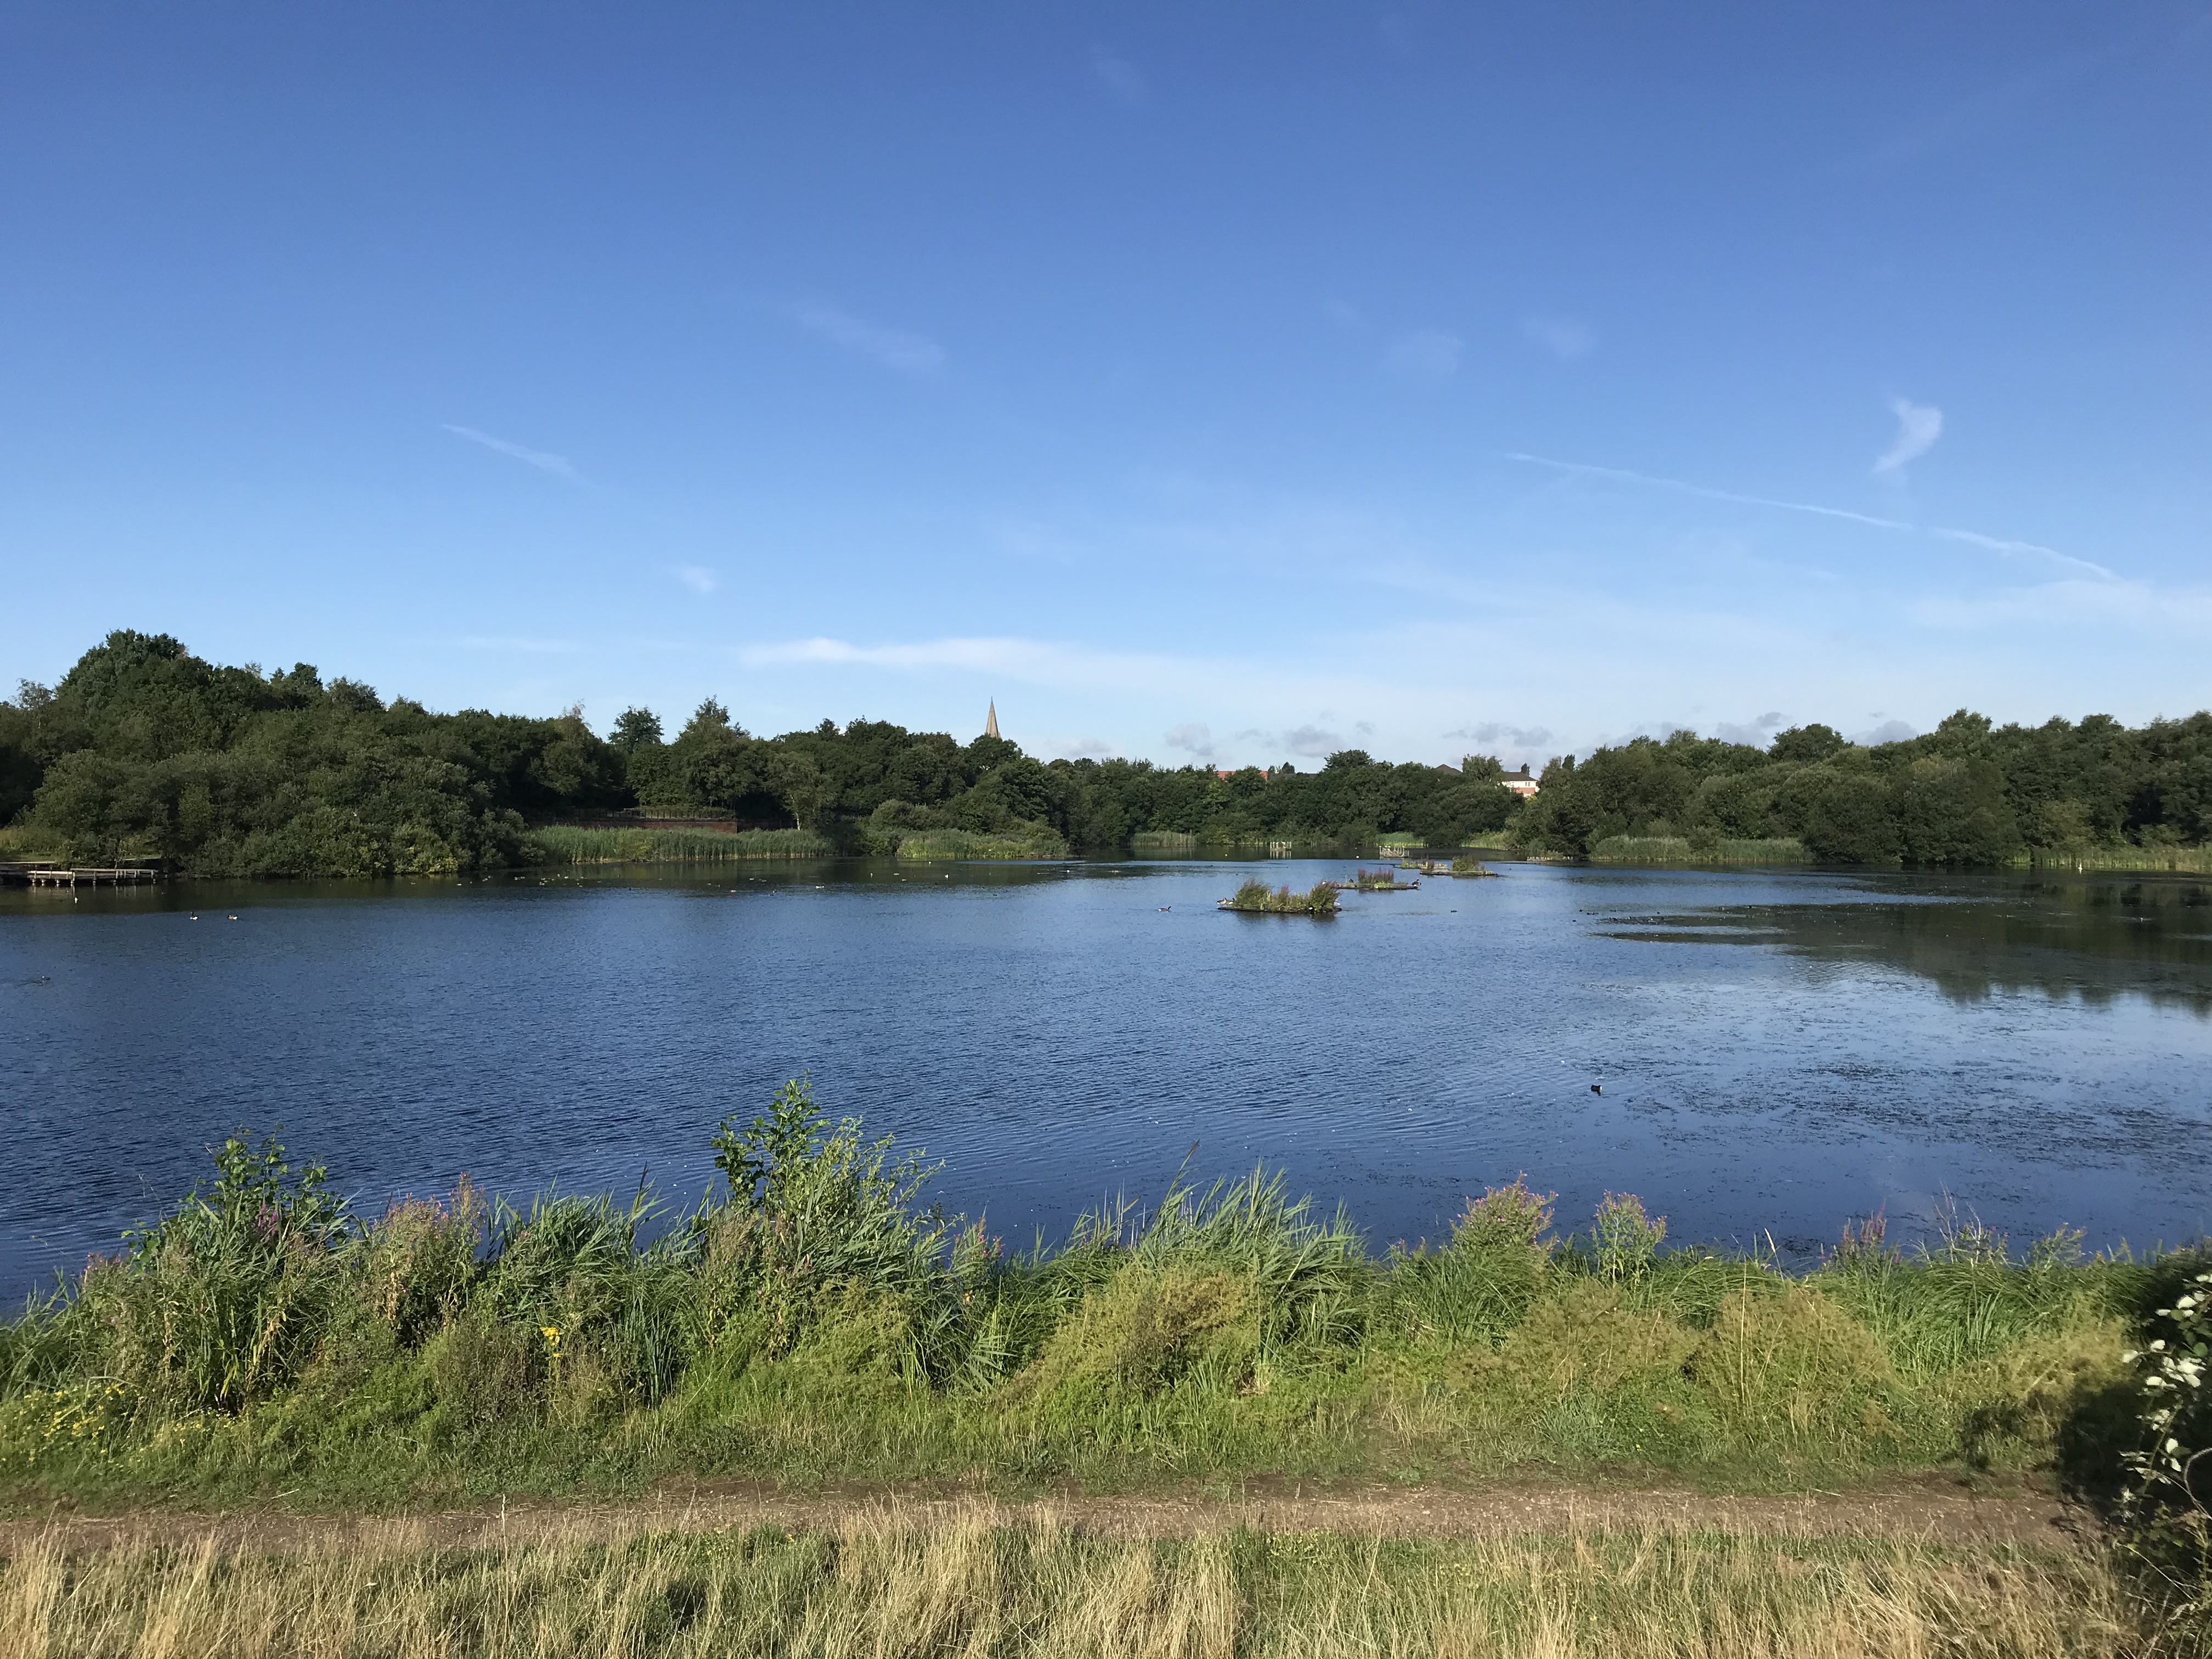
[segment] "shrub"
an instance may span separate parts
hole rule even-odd
[[[1801,1441],[1816,1435],[1831,1440],[1893,1436],[1898,1431],[1884,1407],[1898,1379],[1872,1332],[1820,1291],[1799,1283],[1779,1287],[1747,1286],[1729,1294],[1687,1362],[1688,1372],[1721,1419],[1747,1442]]]
[[[270,1396],[294,1378],[312,1354],[331,1304],[339,1293],[351,1224],[343,1203],[327,1191],[326,1170],[316,1163],[295,1170],[273,1133],[254,1146],[240,1133],[216,1150],[216,1179],[193,1192],[152,1225],[127,1234],[128,1253],[89,1267],[64,1317],[76,1324],[91,1363],[144,1401],[170,1407],[234,1411]]]
[[[2142,1443],[2123,1455],[2130,1477],[2122,1504],[2135,1532],[2133,1552],[2160,1581],[2176,1620],[2203,1632],[2212,1626],[2212,1267],[2190,1275],[2170,1305],[2157,1309],[2148,1322],[2149,1335],[2142,1346],[2123,1356],[2137,1369],[2142,1399]]]
[[[357,1269],[364,1299],[402,1346],[415,1348],[458,1313],[477,1275],[489,1213],[484,1200],[464,1176],[448,1201],[396,1200],[361,1241]]]
[[[1156,1397],[1194,1374],[1218,1390],[1249,1378],[1256,1359],[1258,1343],[1254,1297],[1237,1276],[1195,1262],[1130,1261],[1108,1284],[1087,1295],[1054,1334],[1034,1366],[1018,1381],[1012,1401],[1031,1415],[1062,1426],[1091,1426],[1110,1422],[1130,1406]]]
[[[854,1285],[908,1301],[919,1334],[942,1334],[948,1323],[945,1258],[953,1224],[937,1207],[918,1208],[919,1194],[938,1169],[913,1152],[898,1154],[891,1138],[864,1142],[859,1119],[847,1118],[829,1128],[807,1082],[794,1079],[779,1089],[768,1110],[741,1128],[733,1115],[722,1120],[713,1138],[715,1165],[727,1186],[726,1200],[705,1206],[692,1224],[708,1259],[702,1314],[708,1341],[742,1327],[774,1352],[782,1351],[800,1336],[823,1292]],[[915,1358],[934,1375],[952,1361],[948,1347],[939,1343]]]
[[[1666,1232],[1665,1219],[1647,1218],[1641,1200],[1632,1194],[1615,1194],[1608,1190],[1596,1209],[1593,1228],[1596,1267],[1601,1275],[1616,1282],[1649,1271]]]
[[[1475,1340],[1493,1346],[1523,1317],[1537,1295],[1553,1250],[1548,1235],[1556,1194],[1535,1195],[1522,1176],[1508,1186],[1492,1188],[1467,1203],[1445,1247],[1395,1253],[1382,1302],[1385,1321],[1408,1333],[1453,1341]]]

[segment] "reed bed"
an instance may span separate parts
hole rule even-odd
[[[766,859],[827,857],[836,850],[827,840],[810,831],[792,829],[731,831],[678,828],[591,828],[553,824],[532,832],[540,862],[579,865],[654,864],[732,861]]]
[[[1811,854],[1796,837],[1753,839],[1721,838],[1708,842],[1680,836],[1614,836],[1596,842],[1590,850],[1591,862],[1668,866],[1793,864],[1811,862]]]
[[[2161,872],[2184,873],[2212,873],[2212,846],[2144,847],[2096,845],[2074,848],[2039,848],[2030,849],[2026,860],[2034,869],[2085,872]]]
[[[2096,1557],[1887,1541],[1650,1530],[1434,1541],[1240,1531],[1184,1538],[1099,1537],[980,1505],[943,1517],[878,1510],[823,1531],[650,1531],[609,1539],[541,1522],[491,1548],[441,1548],[406,1522],[368,1526],[354,1541],[291,1549],[133,1544],[72,1556],[53,1538],[33,1538],[0,1567],[0,1649],[20,1659],[173,1659],[215,1653],[245,1659],[313,1654],[332,1659],[653,1659],[758,1655],[786,1659],[966,1659],[980,1656],[1116,1659],[1370,1659],[1375,1655],[1628,1659],[1856,1659],[1911,1655],[2025,1659],[2202,1652],[2130,1595],[2123,1579]]]
[[[968,860],[1042,860],[1066,858],[1068,851],[1066,842],[1050,834],[994,835],[953,829],[914,830],[899,836],[895,854],[901,860],[948,861]]]

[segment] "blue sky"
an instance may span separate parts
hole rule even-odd
[[[0,674],[50,679],[110,626],[167,630],[219,660],[307,661],[445,708],[683,711],[713,693],[757,732],[863,715],[972,734],[988,697],[1031,751],[1271,763],[1356,744],[1395,758],[1545,756],[1678,724],[1753,735],[1814,719],[1856,732],[1924,727],[1962,703],[2007,719],[2188,713],[2212,698],[2212,9],[2203,4],[1860,6],[101,6],[18,3],[0,17]]]

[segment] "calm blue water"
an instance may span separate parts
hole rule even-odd
[[[2021,1238],[2066,1223],[2100,1244],[2194,1237],[2212,1221],[2212,904],[2196,880],[1624,872],[1502,864],[1503,878],[1351,898],[1336,922],[1219,915],[1212,906],[1250,866],[1160,863],[912,871],[854,864],[644,879],[214,887],[68,896],[0,889],[1,1286],[71,1265],[189,1185],[229,1127],[278,1122],[362,1203],[445,1188],[459,1171],[518,1195],[541,1186],[697,1192],[715,1119],[756,1109],[782,1078],[811,1072],[823,1103],[943,1158],[942,1197],[1022,1242],[1108,1194],[1155,1195],[1179,1164],[1217,1175],[1267,1162],[1387,1239],[1437,1234],[1468,1193],[1525,1171],[1578,1220],[1607,1188],[1638,1191],[1680,1237],[1816,1246],[1856,1212],[1925,1225],[1947,1200]],[[1271,863],[1267,875],[1301,886],[1349,864]]]

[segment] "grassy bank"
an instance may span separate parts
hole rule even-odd
[[[1707,842],[1693,842],[1687,837],[1615,836],[1596,842],[1591,848],[1590,861],[1601,864],[1642,864],[1668,866],[1772,865],[1810,862],[1810,855],[1802,842],[1794,838],[1747,839],[1718,839]]]
[[[826,1531],[648,1531],[603,1540],[535,1522],[493,1547],[437,1547],[405,1522],[371,1528],[341,1548],[121,1547],[70,1559],[54,1542],[33,1540],[0,1567],[0,1648],[21,1659],[106,1659],[146,1654],[322,1655],[362,1659],[607,1659],[607,1656],[790,1656],[793,1659],[970,1658],[1237,1659],[1417,1656],[1739,1659],[1949,1655],[2028,1659],[2198,1652],[2095,1557],[2005,1548],[1674,1532],[1584,1533],[1432,1542],[1238,1531],[1188,1538],[1098,1538],[979,1507],[940,1519],[883,1511]]]
[[[0,1501],[116,1505],[147,1499],[384,1505],[497,1492],[635,1489],[669,1475],[890,1481],[955,1478],[1012,1492],[1067,1480],[1105,1489],[1255,1474],[1450,1481],[1538,1471],[1676,1478],[1743,1490],[1833,1485],[1911,1471],[2041,1472],[2103,1491],[2139,1435],[2126,1335],[2172,1292],[2190,1258],[2079,1260],[2063,1237],[2015,1256],[1973,1230],[1905,1255],[1863,1229],[1814,1273],[1792,1276],[1770,1260],[1659,1249],[1664,1227],[1623,1197],[1569,1234],[1545,1200],[1517,1183],[1472,1200],[1447,1241],[1376,1256],[1355,1231],[1261,1177],[1095,1214],[1059,1248],[1020,1254],[916,1204],[927,1170],[847,1124],[825,1125],[795,1085],[748,1127],[727,1121],[714,1142],[727,1187],[686,1216],[576,1196],[489,1211],[468,1188],[361,1223],[272,1149],[227,1146],[216,1182],[0,1331]]]
[[[812,832],[793,829],[732,831],[677,828],[586,828],[553,824],[532,834],[541,862],[590,865],[714,862],[761,859],[826,857],[834,852],[831,843]]]

